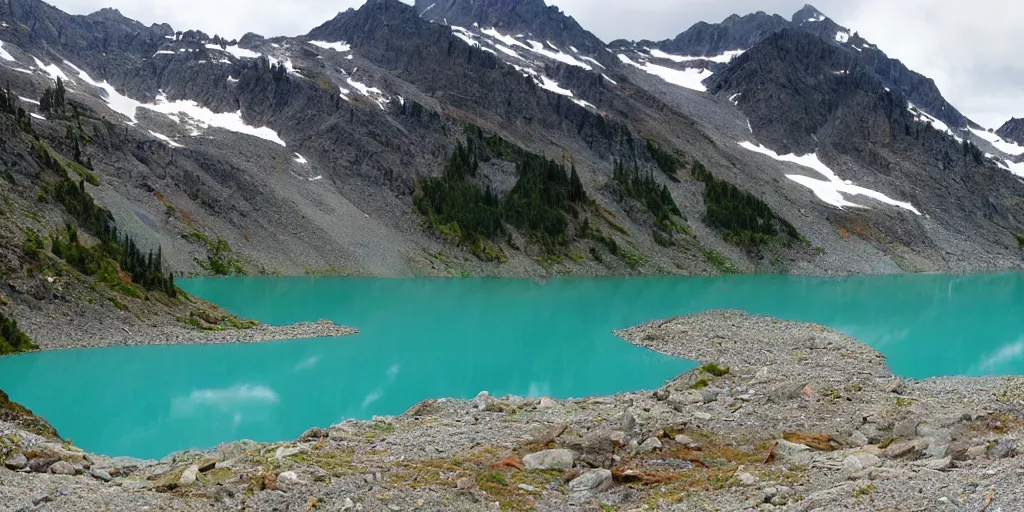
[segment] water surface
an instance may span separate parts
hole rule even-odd
[[[831,279],[778,276],[742,276],[715,278],[629,278],[553,280],[545,283],[505,279],[429,280],[318,278],[265,278],[193,279],[179,285],[238,314],[276,325],[327,318],[363,330],[351,337],[247,345],[134,347],[46,352],[0,358],[0,388],[52,422],[63,435],[90,452],[158,458],[177,450],[241,439],[271,441],[295,438],[308,427],[325,426],[345,419],[397,414],[424,398],[448,396],[470,398],[478,392],[568,398],[654,388],[694,364],[634,347],[613,336],[610,331],[653,319],[726,307],[832,326],[868,343],[885,353],[895,373],[910,377],[1024,373],[1024,274],[968,276],[927,275]]]

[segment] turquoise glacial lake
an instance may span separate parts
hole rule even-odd
[[[693,366],[692,362],[659,355],[616,338],[610,331],[651,320],[712,309],[728,308],[832,326],[883,351],[896,374],[916,378],[951,375],[1024,374],[1024,273],[968,276],[925,275],[826,279],[785,276],[743,276],[712,278],[622,278],[553,280],[542,283],[529,280],[495,279],[432,280],[428,279],[276,278],[193,279],[179,283],[184,289],[241,315],[276,325],[327,318],[362,330],[355,336],[258,344],[210,346],[149,346],[43,352],[0,358],[0,388],[53,423],[61,434],[89,452],[157,459],[179,449],[212,447],[233,440],[275,441],[295,438],[310,427],[400,413],[418,401],[433,397],[473,398],[482,389],[494,395],[577,397],[653,388]]]

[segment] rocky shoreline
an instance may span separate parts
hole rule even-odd
[[[1024,378],[938,379],[916,382],[893,377],[880,353],[832,329],[731,312],[710,312],[641,325],[618,333],[626,340],[659,352],[698,360],[703,366],[679,376],[658,390],[565,401],[482,394],[472,401],[441,399],[421,402],[402,415],[312,429],[295,441],[275,443],[235,442],[211,450],[176,453],[160,461],[113,459],[92,455],[0,421],[0,504],[12,510],[227,510],[725,510],[894,510],[1007,511],[1024,509],[1024,465],[1018,454],[1024,447]]]

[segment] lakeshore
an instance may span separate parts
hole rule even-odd
[[[19,509],[45,503],[49,510],[101,509],[112,505],[166,510],[279,509],[370,510],[702,510],[1013,510],[1024,506],[1018,443],[1024,429],[1024,379],[1019,377],[906,380],[892,375],[881,353],[832,329],[733,312],[717,311],[643,324],[617,333],[627,341],[662,353],[697,360],[703,367],[683,374],[656,390],[570,400],[480,395],[472,400],[432,399],[418,404],[402,415],[311,429],[295,441],[275,443],[234,442],[212,450],[175,453],[159,461],[113,459],[86,454],[66,444],[31,433],[8,421],[0,429],[0,455],[7,469],[0,469],[0,501]]]

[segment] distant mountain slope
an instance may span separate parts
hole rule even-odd
[[[646,41],[631,43],[620,41],[612,44],[613,49],[624,50],[628,48],[648,58],[651,49],[680,57],[693,61],[695,57],[713,58],[737,50],[747,50],[772,34],[784,28],[792,28],[814,34],[836,46],[849,50],[852,59],[878,76],[885,86],[900,92],[918,108],[954,128],[977,127],[946,100],[931,79],[909,69],[899,60],[890,58],[880,49],[866,40],[853,30],[841,26],[812,6],[807,5],[794,14],[791,20],[761,12],[740,17],[734,15],[717,24],[699,22],[672,39],[658,42]],[[712,70],[721,68],[721,60],[716,64],[714,58],[710,64],[697,63],[710,66]]]
[[[1020,145],[1024,145],[1024,119],[1012,118],[1002,125],[995,133],[1002,138]]]

